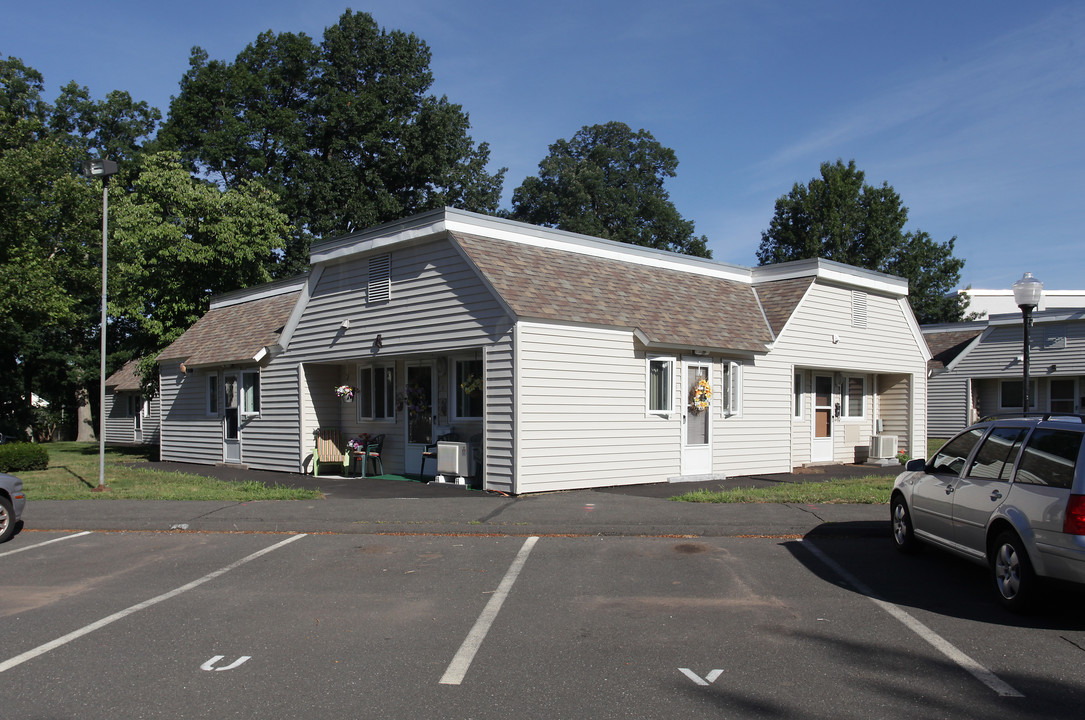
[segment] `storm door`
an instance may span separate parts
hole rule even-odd
[[[828,462],[833,460],[833,408],[832,375],[814,375],[814,382],[813,435],[811,446],[811,462]]]
[[[436,386],[435,365],[431,360],[421,362],[407,362],[406,368],[405,408],[406,414],[406,453],[405,460],[408,473],[413,473],[421,466],[422,454],[428,444],[435,442],[434,433],[436,406],[434,394]]]
[[[690,358],[684,358],[685,376],[686,405],[683,416],[683,440],[682,475],[707,475],[712,473],[712,411],[711,362]]]

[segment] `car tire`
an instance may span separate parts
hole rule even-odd
[[[1038,581],[1023,543],[1016,533],[1006,530],[998,535],[990,550],[989,561],[992,579],[999,603],[1014,612],[1024,612],[1032,605]]]
[[[892,497],[891,504],[891,515],[892,533],[894,544],[898,551],[907,554],[915,552],[918,548],[918,543],[914,534],[914,530],[907,506],[902,496],[898,494]]]
[[[14,535],[17,529],[13,506],[11,501],[7,497],[0,495],[0,543],[7,541]]]

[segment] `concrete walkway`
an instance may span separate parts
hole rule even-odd
[[[95,500],[67,501],[28,501],[23,535],[15,542],[28,542],[36,530],[263,532],[322,532],[372,534],[495,534],[510,535],[753,536],[800,537],[813,534],[865,537],[889,537],[889,514],[887,505],[709,504],[674,502],[666,498],[699,487],[715,489],[822,480],[834,477],[897,474],[901,469],[840,465],[806,469],[797,473],[746,477],[690,483],[659,484],[571,491],[514,497],[444,485],[366,478],[334,478],[172,463],[150,463],[158,469],[206,474],[229,480],[251,480],[319,489],[325,499],[306,501],[266,501],[254,502]]]

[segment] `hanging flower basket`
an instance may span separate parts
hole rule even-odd
[[[460,385],[461,388],[465,394],[469,395],[482,389],[483,385],[482,378],[473,374],[469,374],[466,378]]]
[[[335,391],[336,395],[345,402],[352,402],[354,395],[356,392],[356,388],[347,385],[336,386]]]
[[[706,410],[709,408],[712,395],[712,389],[710,383],[705,379],[701,379],[691,387],[689,403],[693,412],[698,413]]]

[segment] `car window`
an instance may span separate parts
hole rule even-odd
[[[1082,442],[1083,433],[1069,430],[1037,429],[1029,439],[1023,450],[1021,461],[1016,476],[1016,482],[1046,485],[1063,488],[1070,488],[1073,481],[1076,465]]]
[[[950,440],[934,457],[928,467],[928,472],[958,474],[964,469],[968,457],[975,445],[983,435],[984,428],[973,428]]]
[[[969,469],[968,476],[977,478],[1010,480],[1015,460],[1022,441],[1027,433],[1027,428],[1000,427],[994,428],[980,447]]]

